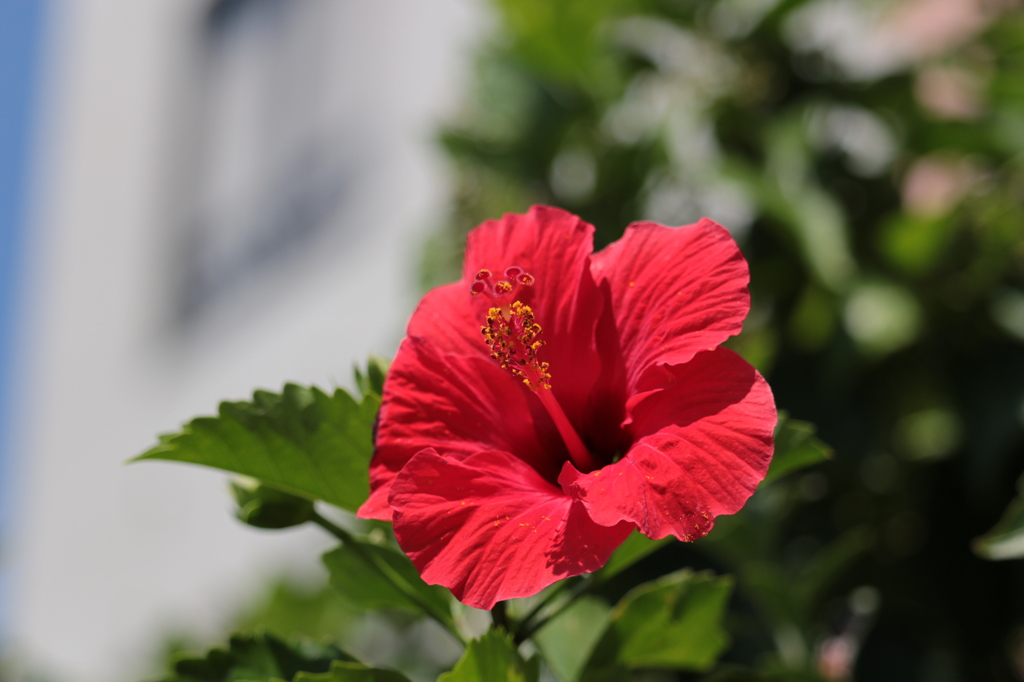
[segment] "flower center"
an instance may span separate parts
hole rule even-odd
[[[472,295],[485,294],[495,305],[488,310],[485,325],[480,329],[491,352],[491,357],[517,377],[538,397],[553,421],[567,447],[574,465],[582,471],[589,472],[599,467],[582,441],[551,391],[549,363],[541,361],[536,353],[545,343],[539,338],[542,328],[536,323],[533,309],[515,298],[521,289],[534,285],[535,278],[516,265],[505,269],[505,279],[494,281],[490,271],[482,270],[477,273],[470,288]]]

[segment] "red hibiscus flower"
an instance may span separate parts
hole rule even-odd
[[[387,377],[371,471],[371,496],[358,512],[362,518],[392,520],[398,541],[428,583],[445,585],[465,604],[489,610],[499,600],[533,595],[559,579],[597,570],[634,528],[655,539],[671,535],[689,542],[709,532],[717,515],[738,512],[764,476],[772,454],[776,410],[768,384],[750,365],[720,343],[739,332],[749,308],[748,266],[728,232],[708,219],[676,230],[651,223],[634,223],[620,240],[594,255],[591,226],[565,211],[536,206],[528,213],[486,222],[469,234],[462,281],[429,291],[416,310]]]

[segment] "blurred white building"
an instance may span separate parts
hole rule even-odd
[[[224,614],[251,595],[271,574],[319,571],[316,550],[331,544],[314,529],[268,534],[244,527],[232,518],[223,474],[178,464],[123,464],[191,416],[213,412],[219,399],[245,399],[255,387],[277,389],[286,381],[349,385],[352,365],[372,352],[393,353],[415,299],[415,276],[422,235],[442,217],[447,192],[444,165],[432,141],[438,123],[458,100],[472,45],[484,22],[479,4],[469,0],[56,0],[50,4],[27,268],[27,315],[20,327],[13,480],[5,483],[12,519],[7,557],[11,602],[5,606],[8,635],[26,665],[63,682],[116,682],[138,678],[161,633],[174,629],[209,634],[223,625]]]

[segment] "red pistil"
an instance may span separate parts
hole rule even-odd
[[[554,396],[549,389],[545,390],[535,390],[535,392],[553,420],[569,451],[570,457],[577,469],[585,473],[596,470],[598,465],[582,441]]]
[[[538,338],[542,330],[536,322],[532,308],[513,298],[523,286],[533,286],[534,278],[516,265],[505,270],[506,279],[492,283],[490,270],[479,271],[470,289],[472,294],[486,294],[496,305],[488,310],[486,325],[480,329],[491,351],[491,357],[500,363],[501,367],[509,370],[536,394],[551,417],[568,449],[572,461],[579,470],[586,472],[599,468],[551,391],[549,363],[538,360],[537,351],[545,342]]]

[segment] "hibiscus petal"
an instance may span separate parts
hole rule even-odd
[[[482,269],[490,270],[495,278],[502,278],[505,268],[516,265],[535,277],[535,286],[523,288],[515,298],[531,306],[541,327],[539,360],[550,364],[552,390],[571,422],[582,432],[613,433],[624,416],[611,406],[621,409],[625,399],[621,352],[600,352],[595,341],[595,329],[603,316],[609,316],[605,304],[606,294],[598,290],[591,273],[589,261],[593,243],[593,227],[572,214],[556,208],[535,205],[527,214],[511,214],[486,222],[468,234],[463,280],[427,293],[409,322],[408,336],[424,336],[448,353],[488,356],[489,349],[479,332],[492,301],[484,295],[470,296],[469,287],[475,274]],[[614,320],[607,325],[614,337]],[[564,460],[555,458],[556,468]]]
[[[632,422],[628,427],[634,437],[634,445],[620,461],[585,475],[566,465],[559,480],[567,492],[585,503],[589,514],[596,522],[610,526],[624,520],[634,522],[647,537],[659,539],[670,534],[688,542],[709,532],[717,515],[736,513],[766,474],[773,449],[773,431],[777,418],[773,397],[765,379],[730,349],[720,348],[695,355],[688,364],[660,368],[664,389],[651,393],[632,408]]]
[[[574,325],[580,306],[589,307],[591,337],[601,303],[590,273],[589,257],[593,249],[593,227],[570,213],[553,207],[533,206],[527,214],[508,214],[499,219],[487,221],[468,234],[463,276],[459,282],[436,288],[425,296],[410,319],[407,335],[428,337],[448,352],[487,354],[489,350],[478,333],[488,310],[493,304],[485,295],[470,295],[470,286],[477,272],[485,268],[492,272],[494,279],[501,279],[509,266],[518,266],[535,277],[535,286],[523,288],[516,298],[533,307],[547,339],[561,339]]]
[[[489,269],[497,275],[512,265],[521,267],[536,278],[534,286],[524,287],[517,297],[532,308],[542,329],[541,338],[546,343],[537,356],[551,364],[553,390],[572,420],[581,418],[590,388],[601,371],[601,361],[595,345],[595,329],[604,304],[590,271],[590,256],[593,250],[594,227],[562,209],[535,205],[525,214],[508,214],[497,220],[486,221],[468,235],[463,279],[468,283],[479,269]]]
[[[427,338],[443,352],[488,357],[489,349],[481,334],[481,328],[486,316],[487,306],[469,292],[469,282],[461,281],[433,289],[423,297],[410,319],[407,329],[407,335]]]
[[[462,458],[483,450],[500,449],[532,457],[530,464],[554,480],[567,453],[554,424],[542,412],[543,408],[514,377],[489,358],[445,353],[433,343],[419,337],[408,337],[402,343],[388,374],[380,415],[374,455],[370,469],[371,497],[359,510],[360,518],[391,519],[387,487],[405,464],[424,448],[434,448],[456,458]]]
[[[486,221],[468,234],[463,273],[463,280],[471,283],[478,270],[487,269],[500,278],[507,266],[519,266],[539,280],[533,291],[539,290],[556,300],[567,293],[571,295],[578,280],[580,270],[588,266],[588,259],[593,250],[593,227],[570,213],[554,207],[534,206],[525,214],[507,214],[499,219]]]
[[[446,585],[462,603],[488,610],[501,600],[530,596],[561,579],[599,569],[635,526],[625,522],[608,527],[594,523],[587,515],[582,504],[570,498],[518,458],[502,451],[481,452],[463,460],[439,455],[435,450],[426,450],[414,456],[391,485],[390,503],[395,510],[394,525],[397,540],[428,583]]]
[[[669,228],[652,223],[634,223],[628,227],[623,237],[592,257],[592,270],[599,285],[608,283],[631,393],[639,387],[644,373],[655,364],[679,364],[687,362],[698,352],[716,347],[729,337],[739,333],[749,308],[748,267],[735,242],[724,228],[707,218],[695,224],[678,228]]]

